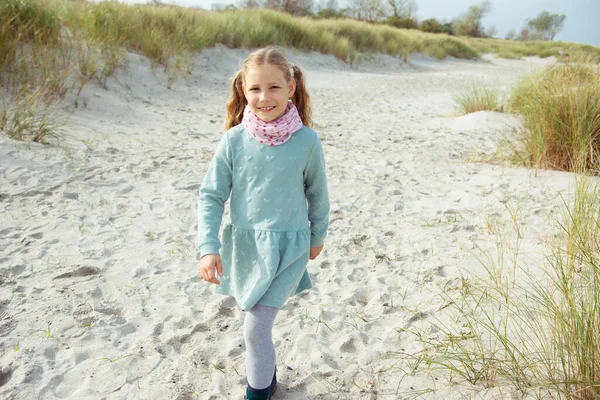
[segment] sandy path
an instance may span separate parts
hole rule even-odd
[[[229,86],[227,79],[247,52],[212,48],[199,56],[193,74],[168,91],[163,71],[153,76],[146,61],[132,55],[129,72],[109,81],[109,91],[90,84],[79,99],[69,98],[63,106],[69,137],[60,146],[16,143],[0,136],[0,397],[10,399],[240,399],[245,385],[241,328],[243,314],[231,300],[217,295],[197,276],[195,207],[199,185],[217,143]],[[359,399],[398,398],[422,389],[436,389],[422,398],[465,398],[477,393],[423,375],[407,376],[403,355],[419,348],[407,329],[415,323],[424,323],[447,305],[439,295],[441,288],[455,286],[462,270],[476,271],[480,266],[465,249],[494,247],[496,239],[489,225],[506,219],[506,204],[518,204],[527,227],[523,248],[534,255],[541,249],[549,215],[555,211],[570,182],[570,174],[542,172],[471,162],[495,151],[497,139],[519,122],[513,117],[492,112],[452,117],[452,95],[473,83],[506,91],[523,75],[543,65],[540,60],[475,62],[417,60],[411,67],[383,56],[357,69],[345,66],[329,56],[293,54],[292,58],[305,67],[328,166],[332,211],[329,235],[322,256],[308,266],[316,288],[290,300],[278,317],[274,331],[282,389],[275,399]]]

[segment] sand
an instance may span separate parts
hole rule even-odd
[[[0,134],[0,398],[11,399],[242,399],[245,386],[244,348],[241,331],[244,314],[230,298],[214,294],[214,287],[199,279],[196,249],[196,202],[201,181],[220,137],[230,78],[247,52],[216,47],[195,57],[193,73],[168,89],[165,71],[152,72],[147,59],[130,53],[128,70],[108,80],[108,90],[95,83],[87,85],[79,98],[69,94],[58,114],[65,124],[61,142],[46,144],[14,142]],[[308,266],[315,288],[290,299],[276,320],[274,330],[281,389],[274,399],[403,399],[423,392],[421,398],[503,398],[499,391],[448,382],[422,371],[412,376],[406,368],[407,357],[421,348],[409,329],[416,324],[425,325],[449,305],[440,292],[458,282],[463,274],[483,271],[472,249],[494,249],[499,235],[491,228],[508,222],[507,207],[516,207],[526,227],[522,249],[534,259],[540,259],[551,221],[573,181],[573,175],[481,162],[497,154],[499,140],[521,125],[515,116],[487,111],[456,117],[453,96],[473,84],[508,92],[519,78],[552,62],[538,59],[505,60],[488,57],[481,61],[415,59],[409,64],[381,55],[356,66],[347,66],[331,56],[290,51],[290,58],[304,67],[326,159],[331,203],[331,224],[323,253]]]

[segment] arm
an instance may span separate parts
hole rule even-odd
[[[219,230],[222,220],[224,209],[224,205],[230,195],[232,182],[232,156],[227,135],[225,133],[217,149],[209,167],[206,173],[200,190],[200,194],[198,202],[198,242],[197,246],[201,256],[208,254],[218,254],[221,246],[218,236]]]
[[[311,247],[319,247],[323,245],[329,224],[329,213],[330,209],[328,191],[326,177],[326,167],[321,142],[317,136],[310,154],[304,173],[305,194],[308,204],[308,217],[310,222],[311,236]]]

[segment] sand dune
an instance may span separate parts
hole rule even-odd
[[[230,77],[246,54],[246,50],[208,49],[196,58],[194,72],[168,89],[163,71],[151,72],[149,61],[131,53],[129,70],[108,81],[108,90],[88,84],[79,98],[66,98],[59,115],[66,121],[64,139],[58,144],[19,143],[0,137],[0,398],[14,399],[241,399],[245,385],[241,329],[243,314],[231,299],[217,295],[199,278],[196,250],[196,200],[199,186],[220,136]],[[402,368],[404,356],[420,347],[406,328],[425,323],[447,306],[439,291],[453,285],[465,271],[476,274],[481,268],[468,249],[494,247],[496,238],[489,228],[490,221],[506,219],[506,202],[518,202],[526,224],[523,249],[534,257],[540,253],[549,218],[560,206],[559,194],[568,191],[571,174],[528,170],[478,162],[497,151],[497,141],[520,123],[515,116],[486,112],[454,117],[452,96],[472,84],[508,91],[518,78],[548,63],[541,60],[436,61],[418,57],[410,65],[382,55],[353,68],[329,56],[291,52],[290,58],[305,67],[319,133],[324,144],[331,198],[331,225],[323,254],[308,265],[315,288],[291,299],[278,316],[274,330],[282,389],[274,399],[389,399],[433,388],[421,398],[502,398],[498,392],[439,382],[423,373],[412,376]]]

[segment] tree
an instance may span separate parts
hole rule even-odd
[[[548,40],[553,40],[556,35],[562,30],[563,25],[567,15],[561,14],[551,14],[547,11],[543,11],[535,18],[527,21],[527,25],[530,30],[534,30],[539,36],[544,38]]]
[[[236,8],[236,6],[232,4],[224,3],[212,3],[211,6],[211,10],[214,11],[228,11],[235,10]]]
[[[442,24],[442,32],[440,33],[444,33],[450,35],[454,35],[454,23],[452,22],[446,22]]]
[[[265,0],[264,5],[265,8],[270,9],[281,11],[281,1],[279,0]]]
[[[382,0],[352,0],[351,3],[352,17],[356,19],[370,22],[374,22],[379,20],[385,16],[385,9]]]
[[[382,0],[362,0],[361,3],[364,19],[369,22],[374,22],[379,20],[385,16],[385,9],[383,5]]]
[[[531,31],[528,27],[523,27],[525,28],[522,28],[519,34],[516,38],[516,39],[521,41],[530,40],[542,40],[544,39],[539,32]]]
[[[259,1],[257,0],[241,0],[239,4],[239,7],[244,9],[257,8],[261,7],[261,5]]]
[[[417,0],[386,0],[391,8],[392,12],[392,16],[397,17],[402,17],[410,19],[414,19],[416,16],[416,12],[418,7],[416,1]]]
[[[322,1],[315,16],[316,18],[331,19],[340,18],[344,18],[344,11],[338,9],[338,5],[337,0],[325,0],[327,1]]]
[[[454,33],[461,36],[480,37],[484,37],[485,35],[482,25],[482,20],[486,14],[491,11],[491,2],[487,0],[478,6],[471,6],[465,14],[463,14],[456,19],[454,25]]]
[[[292,15],[299,16],[312,15],[312,0],[266,0],[264,6],[266,8],[272,9],[284,12]]]
[[[514,29],[510,29],[512,30],[508,31],[505,37],[506,40],[514,40],[516,37],[516,33]]]
[[[338,4],[337,0],[326,0],[324,6],[319,6],[319,9],[328,9],[337,12],[338,10]]]

